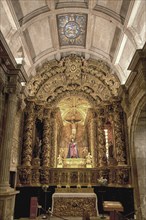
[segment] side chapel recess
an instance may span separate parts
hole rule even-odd
[[[18,168],[18,177],[17,186],[24,186],[56,185],[72,186],[93,186],[98,185],[98,179],[102,178],[106,178],[109,186],[129,186],[131,182],[130,166],[128,164],[126,135],[124,113],[118,95],[118,89],[120,85],[116,75],[106,63],[101,60],[96,61],[91,59],[87,60],[82,57],[75,55],[62,58],[59,62],[55,60],[44,63],[42,67],[37,70],[37,74],[30,81],[27,85],[26,89],[29,95],[26,101],[26,106],[24,114],[24,133],[21,160],[21,164]],[[87,101],[90,106],[87,110],[86,117],[83,124],[84,125],[83,134],[85,146],[92,156],[92,167],[71,168],[57,167],[57,159],[60,152],[60,142],[63,137],[64,124],[59,104],[63,99],[69,97],[78,97]],[[81,154],[81,147],[79,153],[83,160],[86,155]],[[105,139],[105,129],[108,133],[108,140]],[[63,155],[64,159],[67,157]]]

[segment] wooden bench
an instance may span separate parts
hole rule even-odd
[[[119,218],[116,218],[116,212],[123,212],[124,210],[124,209],[121,203],[116,201],[104,201],[103,206],[104,211],[106,211],[110,212],[110,220],[115,220]]]

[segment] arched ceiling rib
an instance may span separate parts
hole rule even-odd
[[[146,22],[144,18],[146,13],[145,6],[145,1],[121,0],[74,0],[70,1],[66,0],[17,0],[9,0],[11,1],[1,0],[2,16],[1,29],[10,47],[15,58],[22,57],[24,60],[24,67],[29,77],[36,74],[36,68],[41,65],[47,60],[60,59],[72,53],[86,57],[86,59],[92,58],[97,60],[102,59],[109,63],[111,67],[115,70],[122,84],[125,82],[129,73],[127,69],[135,50],[143,46],[146,39],[144,32],[144,29]],[[60,39],[59,24],[59,16],[63,16],[65,14],[70,19],[72,13],[74,16],[73,24],[77,32],[80,25],[75,16],[82,15],[87,16],[85,23],[85,36],[82,44],[78,43],[82,40],[75,41],[71,40],[70,35],[68,35],[69,43],[64,47]],[[63,28],[64,34],[67,27],[71,27],[65,22]]]

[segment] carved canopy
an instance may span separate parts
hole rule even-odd
[[[58,61],[55,60],[44,63],[42,67],[37,69],[37,75],[31,79],[26,88],[29,94],[29,97],[35,97],[35,100],[39,102],[44,102],[49,104],[58,102],[65,96],[73,94],[75,95],[79,95],[83,97],[95,106],[102,102],[110,101],[117,97],[117,92],[120,84],[116,76],[111,69],[104,61],[100,60],[97,61],[93,60],[87,60],[82,57],[73,54]]]

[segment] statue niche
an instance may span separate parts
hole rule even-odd
[[[60,168],[85,168],[86,166],[87,155],[89,155],[89,149],[88,149],[85,137],[85,127],[81,120],[80,119],[76,119],[73,117],[71,117],[71,120],[69,119],[66,120],[62,130],[62,136],[60,144],[61,147],[59,149],[59,155],[57,159],[58,160],[57,167]],[[91,167],[89,168],[93,167],[89,165],[88,167]],[[88,164],[89,162],[90,161],[88,159]],[[92,160],[90,160],[91,161],[90,163],[92,163]]]

